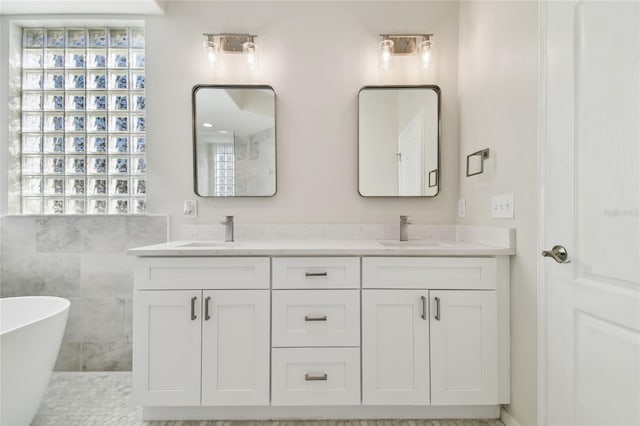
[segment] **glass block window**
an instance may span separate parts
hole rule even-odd
[[[145,83],[145,37],[143,28],[75,28],[24,28],[22,36],[22,56],[20,153],[21,157],[21,213],[26,214],[140,214],[146,212],[146,106]]]
[[[217,144],[215,154],[215,196],[231,196],[235,195],[235,178],[234,180],[235,165],[234,144]]]

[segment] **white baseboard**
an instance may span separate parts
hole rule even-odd
[[[142,411],[143,420],[255,420],[307,419],[311,420],[330,419],[497,419],[500,413],[500,406],[489,406],[329,406],[312,406],[298,407],[286,406],[242,407],[213,407],[209,406],[175,407],[143,406]]]
[[[513,417],[511,415],[505,408],[501,408],[500,416],[500,420],[504,423],[505,426],[520,426],[520,425],[517,420]]]

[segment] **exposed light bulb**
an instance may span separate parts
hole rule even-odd
[[[251,41],[243,43],[243,53],[245,54],[246,62],[250,69],[255,70],[258,66],[257,47],[256,43]]]
[[[380,50],[380,67],[385,70],[390,68],[392,62],[391,62],[394,44],[393,40],[385,39],[380,42],[379,46]]]
[[[219,60],[218,45],[215,41],[211,40],[203,42],[203,57],[205,64],[211,68],[217,68],[219,64]]]
[[[419,45],[419,58],[420,62],[419,63],[421,68],[424,69],[428,68],[431,58],[431,41],[428,39],[424,39]]]

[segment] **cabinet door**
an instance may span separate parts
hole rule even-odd
[[[203,292],[204,302],[202,353],[202,405],[269,405],[270,342],[270,306],[269,290],[215,290]]]
[[[362,370],[363,404],[376,405],[429,405],[429,363],[428,292],[419,290],[362,290]]]
[[[430,291],[431,318],[430,323],[431,351],[431,405],[459,405],[498,404],[497,385],[497,303],[495,291],[455,291]]]
[[[200,362],[201,330],[200,307],[201,291],[166,291],[137,291],[134,296],[133,383],[135,401],[141,405],[170,405],[179,406],[200,404]]]

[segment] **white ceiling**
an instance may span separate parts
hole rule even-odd
[[[232,132],[238,137],[246,137],[264,130],[274,127],[274,121],[275,108],[273,91],[264,89],[238,89],[208,88],[204,87],[198,90],[196,98],[196,130],[200,141],[212,141],[221,137],[219,131],[226,131]],[[214,127],[204,127],[202,123],[209,123]]]
[[[0,15],[21,14],[164,14],[165,4],[172,2],[193,1],[191,0],[0,0]],[[407,0],[348,0],[358,2],[402,2]],[[286,0],[292,2],[313,2],[317,1],[328,2],[336,0]],[[253,1],[266,2],[274,0],[232,0],[236,1]],[[230,0],[196,0],[216,2]],[[417,0],[421,1],[433,1],[431,0]]]
[[[164,14],[165,0],[0,0],[0,14],[4,15],[17,14]]]

